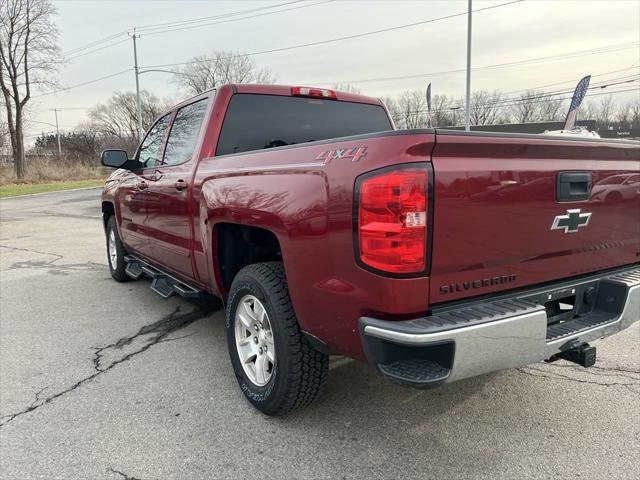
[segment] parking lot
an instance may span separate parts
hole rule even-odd
[[[565,362],[541,364],[485,376],[426,391],[411,390],[386,382],[368,366],[338,357],[332,359],[327,391],[316,404],[283,419],[268,418],[253,409],[244,399],[231,372],[224,339],[223,314],[212,306],[174,298],[163,300],[149,289],[149,280],[119,284],[111,280],[107,266],[99,205],[100,190],[93,189],[2,200],[0,204],[0,450],[1,478],[157,479],[238,478],[639,478],[640,472],[640,325],[598,343],[598,365],[588,370]]]

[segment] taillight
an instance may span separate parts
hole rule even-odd
[[[386,169],[379,173],[368,174],[358,179],[356,186],[358,249],[357,254],[361,263],[373,269],[394,274],[412,274],[425,272],[427,263],[427,248],[428,172],[425,164],[418,166],[399,167],[392,170]]]
[[[315,97],[331,99],[337,99],[337,95],[335,91],[327,89],[314,88],[306,87],[291,87],[291,94],[294,96],[300,96]]]

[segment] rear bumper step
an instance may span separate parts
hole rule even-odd
[[[151,285],[151,289],[163,298],[169,298],[175,293],[186,298],[197,298],[201,296],[202,292],[186,284],[166,273],[160,270],[141,259],[133,255],[125,256],[126,267],[125,272],[130,278],[139,279],[143,274],[153,279]]]
[[[595,360],[595,349],[589,350],[588,342],[609,336],[627,328],[640,319],[640,267],[602,276],[542,290],[538,289],[495,301],[476,302],[462,307],[447,309],[430,316],[404,321],[388,321],[365,317],[360,318],[360,332],[367,357],[383,374],[392,380],[418,387],[430,386],[504,369],[517,367],[545,360],[567,359],[588,366]],[[553,317],[549,318],[545,301],[556,298],[565,298],[569,293],[576,298],[573,318],[553,323]]]
[[[378,368],[386,377],[399,383],[406,384],[413,386],[427,387],[431,385],[440,383],[445,380],[449,375],[450,369],[442,366],[436,362],[424,359],[408,359],[410,360],[398,361],[388,364],[379,364]]]

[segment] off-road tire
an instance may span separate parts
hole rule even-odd
[[[130,280],[130,277],[125,273],[126,263],[124,258],[127,253],[121,241],[117,228],[115,216],[111,216],[108,220],[106,226],[106,236],[107,260],[112,278],[119,282],[124,282]],[[115,268],[110,257],[111,251],[110,253],[109,240],[112,231],[114,233],[115,241],[115,250],[117,257],[116,256]]]
[[[310,344],[300,329],[289,295],[284,269],[281,261],[255,264],[244,267],[235,277],[230,290],[226,311],[226,325],[228,349],[233,369],[242,392],[252,405],[263,413],[272,416],[283,416],[295,409],[309,404],[315,400],[323,390],[328,370],[329,356],[318,351]],[[270,380],[262,387],[256,385],[247,377],[241,364],[236,344],[235,333],[236,310],[239,303],[246,295],[253,295],[262,303],[266,310],[271,326],[275,348],[275,362]]]

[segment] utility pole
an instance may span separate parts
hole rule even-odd
[[[136,38],[140,37],[136,35],[134,27],[134,32],[132,36],[133,41],[134,59],[134,67],[136,86],[137,115],[138,125],[138,133],[139,139],[141,142],[143,135],[143,131],[142,114],[140,93],[139,82],[139,71],[138,64],[137,51]]]
[[[465,113],[465,131],[470,131],[470,97],[471,75],[471,49],[472,27],[472,0],[468,0],[468,18],[467,41],[467,49],[466,72],[466,90]]]
[[[57,138],[58,151],[58,155],[60,160],[62,159],[61,142],[59,129],[58,118],[57,112],[61,110],[58,109],[49,109],[55,112],[55,122]]]

